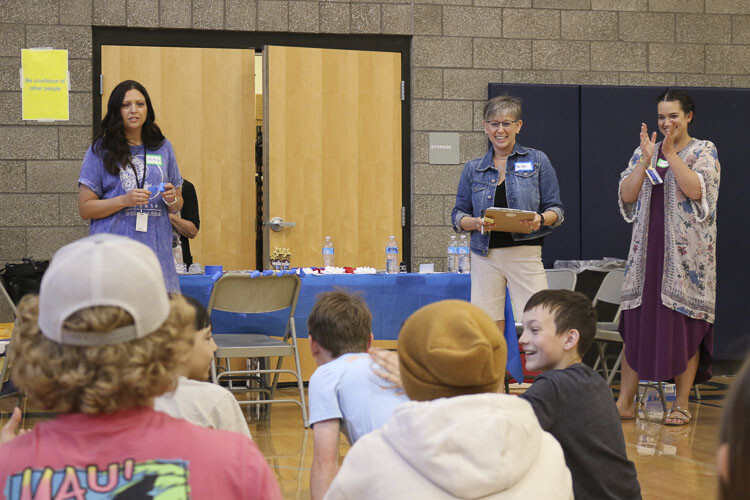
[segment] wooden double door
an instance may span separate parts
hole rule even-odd
[[[255,156],[255,115],[254,50],[103,45],[102,49],[103,115],[110,92],[121,80],[133,79],[142,83],[149,92],[159,125],[174,147],[181,173],[196,186],[202,223],[198,236],[190,243],[195,262],[224,265],[224,269],[256,269],[256,222],[263,217],[263,268],[269,267],[268,256],[276,247],[291,249],[293,266],[321,266],[321,248],[325,236],[333,237],[336,265],[384,268],[384,249],[389,235],[395,235],[401,247],[402,230],[401,57],[399,53],[268,46],[264,52],[264,148],[263,174],[257,179]],[[277,233],[266,223],[276,217],[286,222]],[[258,205],[256,181],[261,181],[263,201]]]

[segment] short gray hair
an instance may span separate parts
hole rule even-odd
[[[500,113],[512,116],[515,120],[520,120],[522,116],[522,102],[520,98],[515,96],[506,95],[495,96],[485,104],[484,111],[484,121],[489,121],[494,116]]]

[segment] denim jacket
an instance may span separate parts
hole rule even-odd
[[[539,238],[549,234],[551,227],[558,227],[564,219],[563,206],[561,202],[556,174],[546,154],[541,151],[524,147],[516,143],[506,162],[506,191],[509,208],[534,211],[540,213],[550,210],[557,214],[558,219],[553,226],[544,226],[530,234],[512,233],[513,239],[517,241]],[[468,161],[464,168],[458,186],[455,205],[452,211],[452,220],[455,231],[461,231],[460,220],[465,216],[480,217],[486,209],[493,206],[499,173],[493,163],[493,150],[492,146],[484,157]],[[471,250],[484,257],[488,254],[490,233],[481,234],[477,231],[471,231]],[[532,162],[533,168],[516,169],[516,163]]]

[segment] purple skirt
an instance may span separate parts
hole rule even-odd
[[[699,364],[694,383],[701,383],[710,379],[713,347],[713,324],[702,320],[692,318],[664,306],[661,299],[661,292],[664,267],[664,184],[652,187],[647,253],[642,302],[638,308],[623,311],[620,318],[619,330],[625,344],[625,354],[628,364],[637,372],[640,379],[655,381],[669,380],[685,371],[689,360],[700,350]],[[663,177],[667,170],[660,168],[659,172]]]

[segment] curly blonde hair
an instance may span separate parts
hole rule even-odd
[[[177,366],[186,354],[192,341],[191,325],[194,320],[195,313],[182,296],[170,296],[170,315],[157,330],[143,338],[118,344],[95,346],[76,346],[59,344],[44,337],[37,324],[39,305],[38,296],[27,296],[20,302],[13,338],[13,358],[12,375],[14,382],[45,409],[68,413],[81,412],[92,415],[112,412],[122,409],[148,405],[151,398],[175,389],[177,379]],[[121,308],[108,306],[98,306],[79,310],[65,321],[65,328],[76,331],[108,331],[134,323],[132,316]]]

